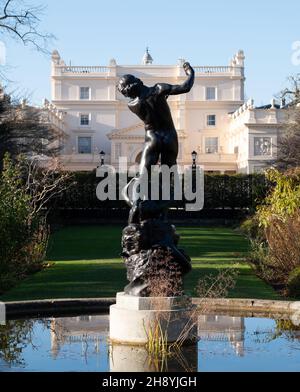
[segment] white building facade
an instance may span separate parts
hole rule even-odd
[[[144,142],[145,134],[143,123],[129,111],[126,99],[115,89],[119,78],[125,74],[132,74],[140,78],[148,87],[159,82],[174,84],[181,84],[186,78],[182,65],[185,61],[180,59],[177,65],[169,66],[154,65],[147,49],[141,65],[118,65],[114,59],[106,66],[67,66],[56,50],[52,55],[51,88],[51,102],[45,100],[45,107],[48,111],[52,123],[67,135],[61,154],[61,159],[66,169],[76,171],[89,171],[99,166],[99,152],[105,152],[105,163],[118,167],[119,157],[127,157],[129,165],[139,163]],[[262,108],[255,108],[253,100],[245,101],[244,87],[245,83],[244,62],[245,58],[243,51],[239,51],[233,58],[228,66],[194,66],[196,75],[194,88],[188,94],[169,97],[169,102],[180,143],[178,163],[182,165],[190,165],[192,160],[191,155],[192,151],[198,152],[197,163],[203,165],[206,172],[229,173],[251,173],[260,171],[276,157],[276,143],[283,117],[283,110],[274,103]]]

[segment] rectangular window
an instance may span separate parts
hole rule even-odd
[[[272,141],[271,137],[254,137],[254,156],[271,156],[272,154]]]
[[[78,137],[78,153],[81,154],[91,154],[92,148],[92,142],[91,137]]]
[[[80,87],[80,99],[83,100],[89,100],[90,98],[90,87]]]
[[[87,322],[91,320],[91,316],[87,316],[86,315],[82,316],[79,316],[79,320],[85,322]]]
[[[122,153],[122,144],[120,143],[116,143],[115,146],[115,160],[118,160]]]
[[[260,174],[264,173],[264,172],[266,169],[266,167],[260,166],[254,166],[253,169],[253,173],[256,174]]]
[[[216,137],[209,137],[205,139],[205,150],[207,154],[213,154],[218,153],[218,138]]]
[[[216,87],[206,87],[206,100],[216,100]]]
[[[88,114],[81,114],[80,117],[80,125],[83,126],[89,126],[90,124],[90,115]]]
[[[207,118],[207,126],[214,127],[216,126],[216,115],[208,115]]]

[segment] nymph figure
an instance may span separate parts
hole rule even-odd
[[[118,90],[126,97],[131,99],[128,105],[129,109],[135,114],[144,122],[146,134],[144,147],[140,165],[139,176],[132,181],[142,181],[144,175],[147,173],[149,179],[151,166],[157,165],[160,160],[161,165],[166,165],[170,168],[177,164],[178,148],[178,136],[172,118],[170,109],[167,100],[168,96],[188,93],[193,86],[195,75],[194,71],[190,64],[186,62],[183,67],[188,78],[182,85],[173,85],[162,83],[158,83],[151,87],[145,86],[141,80],[132,75],[124,75],[120,80],[118,84]],[[124,191],[124,198],[131,207],[131,211],[129,223],[138,223],[144,213],[142,200],[136,200],[134,196],[130,197],[127,193],[130,183]],[[152,209],[157,211],[152,211],[155,216],[157,212],[164,209],[164,203],[150,203],[144,205],[145,209]],[[149,210],[147,214],[151,216]]]

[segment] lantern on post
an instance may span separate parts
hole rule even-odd
[[[194,168],[196,167],[196,163],[198,154],[196,151],[194,151],[191,153],[192,157],[192,167]]]
[[[99,153],[100,157],[100,166],[103,166],[105,162],[105,155],[106,155],[104,151],[102,151]]]

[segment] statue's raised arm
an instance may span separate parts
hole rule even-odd
[[[185,72],[188,77],[186,81],[183,84],[179,85],[173,85],[162,83],[157,84],[158,93],[161,95],[176,95],[188,93],[192,88],[194,84],[195,78],[195,73],[189,62],[185,62],[183,65]]]

